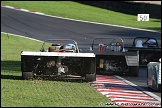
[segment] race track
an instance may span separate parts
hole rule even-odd
[[[60,38],[65,39],[73,39],[77,42],[80,49],[86,49],[90,47],[93,38],[96,37],[119,37],[121,38],[134,37],[134,38],[139,36],[148,37],[153,37],[157,39],[158,39],[159,44],[161,45],[161,33],[134,29],[120,27],[108,25],[95,24],[91,23],[82,22],[65,19],[63,19],[52,17],[45,16],[41,15],[37,15],[32,13],[19,11],[12,9],[1,7],[1,32],[11,33],[28,37],[33,38],[44,41],[44,40],[53,38],[56,39]],[[146,90],[148,90],[157,95],[161,98],[161,93],[158,93],[147,88],[146,87],[146,69],[142,68],[140,70],[140,74],[138,78],[133,78],[126,76],[121,76],[135,84],[140,86],[144,88]],[[131,40],[130,42],[129,40],[124,43],[127,45],[132,45]]]
[[[21,35],[33,38],[44,41],[45,40],[51,38],[68,38],[73,39],[78,42],[79,48],[85,48],[89,47],[94,37],[118,37],[122,38],[142,36],[147,37],[149,36],[157,38],[160,43],[161,43],[161,33],[151,32],[133,29],[124,28],[120,27],[106,25],[87,23],[85,23],[77,21],[68,20],[52,17],[50,17],[39,15],[34,14],[26,12],[19,11],[15,11],[15,10],[2,7],[1,8],[1,32],[13,33],[14,34]],[[128,41],[124,43],[127,45],[132,45],[132,41],[127,40]]]

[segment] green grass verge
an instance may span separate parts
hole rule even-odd
[[[1,1],[1,4],[4,5],[15,6],[13,7],[28,9],[28,10],[42,12],[51,15],[59,16],[63,17],[76,19],[81,20],[96,22],[119,25],[132,27],[146,29],[152,30],[161,31],[161,19],[156,19],[150,18],[149,21],[137,21],[137,16],[135,15],[130,15],[112,11],[104,9],[98,8],[91,6],[81,4],[76,2],[66,1],[26,1]]]
[[[40,48],[43,42],[39,42],[32,40],[20,37],[5,34],[1,33],[1,106],[4,107],[85,107],[98,107],[100,103],[100,102],[107,103],[111,103],[111,102],[108,98],[97,92],[94,88],[89,85],[89,83],[83,82],[71,82],[57,81],[27,80],[21,80],[21,59],[20,52],[23,51],[39,51]]]

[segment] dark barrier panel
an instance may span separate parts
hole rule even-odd
[[[124,13],[133,15],[142,14],[150,14],[150,18],[156,18],[161,19],[161,5],[152,4],[142,3],[133,2],[119,1],[74,1],[77,2],[88,5],[92,6],[96,6],[97,7],[106,9],[110,10]]]

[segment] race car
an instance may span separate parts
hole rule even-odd
[[[119,38],[111,38],[99,37],[92,40],[92,44],[89,50],[83,50],[79,49],[76,41],[69,39],[47,39],[49,40],[43,42],[42,48],[38,52],[24,51],[21,52],[21,64],[22,78],[25,79],[30,79],[35,78],[39,76],[40,77],[61,78],[74,77],[78,77],[87,81],[95,81],[96,79],[96,73],[99,74],[104,74],[108,75],[115,74],[127,74],[136,77],[140,76],[139,75],[139,66],[143,65],[147,66],[148,61],[158,61],[161,55],[161,48],[158,47],[157,41],[153,38],[147,38],[146,41],[140,40],[145,38],[143,37],[137,37],[133,39],[133,44],[131,47],[125,46],[123,39]],[[123,38],[126,39],[128,38]]]
[[[96,73],[100,72],[109,73],[113,72],[114,73],[120,72],[122,73],[129,72],[132,76],[136,76],[137,77],[139,72],[138,51],[126,51],[124,48],[124,44],[122,39],[120,38],[118,39],[114,38],[113,41],[109,44],[111,48],[111,50],[107,52],[103,52],[103,44],[101,44],[96,48],[100,47],[100,51],[93,51],[94,47],[92,42],[92,49],[88,51],[84,51],[80,52],[81,50],[79,49],[76,41],[69,39],[49,39],[43,42],[42,47],[39,52],[23,51],[21,53],[21,64],[22,78],[27,80],[36,78],[51,79],[60,78],[77,77],[89,82],[91,81],[95,81],[96,79]],[[115,40],[119,40],[122,42],[115,42]]]
[[[43,43],[42,47],[39,52],[22,51],[21,54],[21,64],[22,78],[27,80],[37,78],[49,79],[53,79],[72,78],[79,78],[89,82],[90,81],[94,81],[96,80],[95,55],[94,53],[80,53],[80,51],[78,48],[77,42],[73,40],[69,39],[49,39]]]
[[[92,40],[92,44],[90,48],[93,53],[95,53],[96,57],[96,67],[97,73],[103,74],[103,73],[108,75],[109,74],[113,73],[114,74],[129,74],[129,75],[137,77],[139,74],[139,66],[147,66],[147,65],[150,61],[155,62],[157,62],[161,56],[161,49],[156,39],[151,37],[145,37],[127,38],[115,38],[101,37],[97,37]],[[130,42],[132,40],[133,45],[131,46],[125,46],[124,41],[128,41],[128,38]]]
[[[156,38],[150,37],[137,37],[133,39],[133,43],[132,47],[130,47],[127,49],[138,50],[139,52],[139,64],[140,66],[144,66],[146,67],[149,62],[159,62],[159,60],[161,57],[161,45],[159,45],[158,40],[157,42]]]
[[[149,62],[147,65],[147,87],[151,88],[159,92],[161,92],[161,59],[160,57],[159,62]]]
[[[123,39],[119,38],[111,38],[101,37],[97,37],[92,40],[92,44],[90,48],[90,52],[94,53],[96,57],[96,73],[99,74],[111,75],[118,74],[125,74],[130,75],[136,77],[138,77],[139,73],[139,51],[137,50],[126,49],[124,43]]]

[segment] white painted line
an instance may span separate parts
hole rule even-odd
[[[133,90],[129,90],[129,91],[122,89],[116,90],[118,89],[112,90],[114,89],[108,89],[102,88],[98,88],[97,91],[102,92],[113,92],[111,91],[115,92],[119,92],[130,93],[142,93],[144,92]]]
[[[156,99],[149,97],[151,96],[146,95],[148,96],[144,96],[138,95],[139,96],[135,95],[137,96],[127,95],[116,95],[112,94],[114,95],[106,95],[106,97],[113,98],[127,98],[128,100],[134,98],[132,99],[143,99],[141,100],[148,99],[154,99],[154,100]],[[128,99],[128,98],[129,98],[130,99]]]
[[[130,90],[132,91],[133,90],[137,91],[137,89],[133,87],[128,87],[116,86],[118,87],[115,86],[111,87],[104,87],[107,89],[118,90],[119,87],[120,88],[125,88],[123,89],[119,89],[120,90],[127,90],[125,91]]]
[[[38,12],[33,12],[33,13],[41,15],[46,15],[44,13]]]
[[[61,17],[49,15],[42,13],[39,15],[43,15],[48,17],[52,17],[56,18],[69,20],[81,22],[88,23],[97,24],[102,25],[106,25],[111,26],[124,28],[133,29],[145,31],[153,32],[162,33],[157,31],[152,30],[144,29],[137,28],[124,26],[117,25],[109,24],[102,23],[94,22],[87,21],[79,20],[68,18]],[[13,9],[21,11],[21,9],[17,9],[10,6],[2,6],[1,4],[1,7]],[[36,12],[30,12],[29,10],[29,13],[38,13]]]
[[[14,7],[10,6],[2,6],[0,7],[4,7],[12,9],[16,9]]]
[[[29,12],[29,10],[24,9],[20,9],[20,10],[25,12]]]
[[[161,106],[161,101],[158,101],[158,100],[142,91],[146,91],[145,90],[139,91],[139,88],[135,88],[138,86],[128,81],[123,78],[116,76],[115,77],[113,80],[112,76],[109,80],[109,78],[107,78],[107,83],[106,82],[106,80],[103,82],[109,85],[106,86],[104,83],[104,86],[105,87],[100,88],[96,86],[96,90],[103,95],[107,97],[114,102],[120,106],[121,103],[121,106],[129,106],[129,108],[132,104],[132,103],[137,106],[141,106],[140,107],[144,105],[147,106],[147,104],[143,104],[143,105],[139,103],[149,103],[151,107],[152,106]],[[125,86],[127,87],[117,86],[116,88],[115,84],[117,83],[115,83],[114,79],[118,80],[123,81],[121,82],[125,83],[129,85],[129,87]],[[105,78],[105,76],[100,76],[104,78],[103,79],[106,79]],[[96,80],[99,82],[100,80]],[[116,82],[119,83],[119,81]],[[97,82],[96,85],[98,84]],[[132,90],[127,90],[130,89]],[[135,104],[138,103],[140,104]],[[102,80],[100,81],[104,81]],[[114,83],[114,87],[113,85]],[[132,87],[133,86],[135,87]],[[127,104],[124,104],[125,103]]]
[[[112,95],[116,94],[114,95],[125,96],[131,96],[129,95],[134,96],[138,96],[136,95],[145,96],[149,96],[143,93],[139,93],[133,94],[135,93],[131,93],[117,92],[101,92],[102,94],[107,95]]]
[[[17,10],[24,11],[25,10],[27,12],[34,13],[38,14],[37,13],[41,15],[52,17],[64,19],[70,20],[83,22],[90,23],[98,24],[103,25],[107,25],[111,26],[120,27],[132,29],[134,29],[146,31],[155,32],[160,33],[162,32],[159,32],[151,30],[142,29],[129,27],[116,25],[108,24],[93,22],[85,21],[72,19],[68,18],[59,17],[50,15],[45,15],[44,13],[32,12],[28,11],[24,9],[15,9],[14,7],[8,6],[2,6],[0,7],[4,7]],[[160,100],[162,99],[157,96],[151,93],[144,91],[144,92],[149,94],[150,95],[154,96],[157,100],[162,101]],[[39,41],[41,40],[31,39],[33,38],[29,38],[27,39],[37,40],[35,41]],[[27,37],[21,36],[19,34],[19,37],[23,37],[25,38]],[[132,85],[134,86],[133,82]],[[10,34],[13,35],[15,34]],[[18,36],[18,35],[14,35],[17,36]],[[8,32],[7,34],[9,34]]]
[[[103,92],[99,92],[105,94],[105,95],[109,94],[107,95],[111,94],[115,94],[119,95],[117,94],[122,95],[146,95],[148,94],[144,94],[144,93],[140,91],[138,93],[134,93],[127,91],[128,92],[115,91],[111,91],[107,92],[105,91],[101,91]]]
[[[135,84],[134,84],[131,82],[119,76],[115,75],[115,77],[120,78],[118,79],[122,80],[128,84],[140,90],[141,91],[142,91],[147,94],[151,96],[160,102],[161,102],[161,97],[158,96],[152,93],[147,91],[144,89],[140,87]]]
[[[40,42],[44,42],[33,38],[30,38],[25,36],[13,34],[11,33],[1,32],[1,33],[9,35],[16,36],[29,39]]]
[[[62,19],[68,20],[81,22],[95,24],[102,25],[106,25],[111,26],[124,28],[133,29],[145,31],[153,32],[162,33],[160,32],[152,30],[144,29],[130,27],[117,25],[109,24],[102,23],[94,22],[86,21],[82,20],[78,20],[74,19],[61,17],[49,15],[44,14],[44,16],[52,17]]]
[[[112,101],[117,101],[115,100],[119,101],[123,102],[121,101],[125,101],[132,102],[130,101],[141,102],[159,102],[154,100],[154,99],[147,100],[143,100],[139,99],[140,100],[136,99],[132,99],[120,98],[111,98]]]

